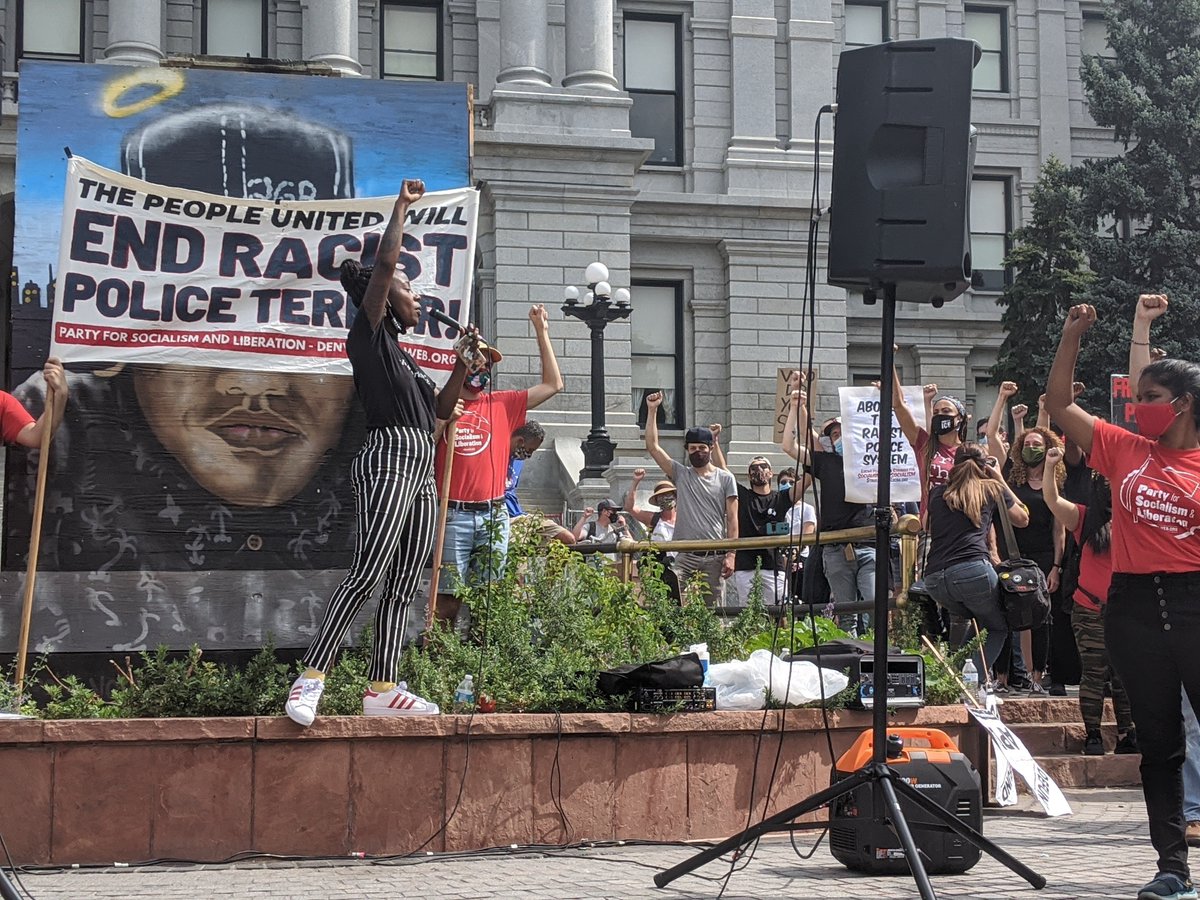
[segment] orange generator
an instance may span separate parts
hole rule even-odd
[[[898,776],[975,830],[982,831],[982,799],[980,775],[973,765],[944,731],[924,728],[888,728],[887,764]],[[909,868],[901,842],[887,819],[887,808],[876,785],[868,783],[830,803],[829,845],[833,856],[850,869],[875,874],[908,874]],[[980,861],[981,849],[958,836],[900,793],[898,799],[928,874],[963,873]],[[834,784],[872,762],[873,749],[872,731],[866,730],[834,766],[831,780]]]

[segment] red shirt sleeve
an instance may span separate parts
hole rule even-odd
[[[511,430],[515,430],[523,425],[526,421],[528,406],[528,391],[522,390],[520,391],[507,391],[501,392]],[[505,438],[507,444],[507,436]]]
[[[1128,473],[1121,470],[1119,460],[1131,450],[1136,449],[1139,444],[1152,444],[1147,439],[1105,421],[1098,419],[1094,421],[1091,453],[1088,456],[1089,465],[1113,482]]]
[[[0,436],[6,444],[14,444],[19,433],[28,425],[35,421],[29,412],[9,393],[0,391]]]

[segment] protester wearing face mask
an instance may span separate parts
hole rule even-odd
[[[512,432],[510,446],[510,456],[505,486],[505,502],[510,522],[510,531],[523,523],[535,528],[543,541],[556,540],[569,545],[576,542],[571,530],[538,513],[527,513],[522,506],[517,492],[526,461],[541,447],[545,437],[544,428],[536,420],[527,420],[524,424]]]
[[[1045,574],[1052,597],[1052,611],[1058,611],[1060,629],[1070,630],[1069,617],[1060,611],[1058,593],[1066,544],[1065,527],[1055,519],[1043,496],[1043,479],[1053,477],[1060,491],[1065,481],[1065,466],[1060,462],[1046,470],[1046,452],[1048,448],[1062,449],[1062,441],[1051,431],[1039,425],[1025,431],[1014,441],[1003,470],[1005,478],[1018,498],[1029,510],[1029,525],[1014,528],[1020,556],[1035,561]],[[1048,662],[1053,668],[1054,661],[1049,659],[1051,621],[1020,634],[1021,648],[1029,670],[1031,695],[1039,696],[1047,694],[1043,681]],[[1077,662],[1059,658],[1059,669],[1078,668]],[[1008,670],[1007,654],[1002,652],[998,667],[1002,671]],[[1061,680],[1056,678],[1055,695],[1066,695]],[[1012,556],[1013,550],[1003,546],[1001,557]],[[1072,634],[1069,646],[1074,647]]]
[[[924,517],[930,491],[933,487],[945,485],[954,466],[957,448],[965,442],[969,420],[964,403],[949,395],[937,396],[937,384],[924,385],[923,392],[927,404],[932,400],[929,431],[918,424],[907,404],[898,373],[894,373],[893,402],[897,421],[905,437],[913,447],[921,464],[921,479],[922,489],[921,510]]]
[[[845,500],[843,445],[840,418],[829,419],[818,434],[810,429],[807,412],[807,396],[804,390],[793,390],[791,407],[783,435],[782,448],[788,456],[798,460],[820,485],[819,530],[823,532],[874,525],[872,510],[868,504],[850,503]],[[834,602],[846,603],[874,599],[876,568],[875,547],[872,540],[859,543],[833,543],[823,545],[820,557]],[[867,617],[843,620],[854,627],[867,624]]]
[[[469,376],[463,392],[464,412],[456,424],[443,556],[436,611],[439,620],[454,621],[460,606],[454,592],[471,578],[482,582],[499,575],[494,566],[503,564],[508,545],[509,511],[505,497],[511,450],[508,436],[525,424],[527,411],[536,408],[562,390],[563,382],[549,336],[547,311],[541,304],[530,306],[529,317],[537,342],[541,364],[541,382],[524,391],[488,391],[493,365],[500,361],[500,355],[493,347],[491,362],[484,370]],[[448,490],[442,483],[445,471],[446,439],[438,442],[435,470],[440,492]]]
[[[749,488],[738,483],[739,535],[743,537],[779,536],[788,533],[787,515],[792,505],[790,494],[771,488],[772,466],[766,457],[758,456],[750,460],[747,473]],[[782,550],[764,549],[738,551],[735,556],[735,569],[731,582],[735,598],[732,604],[743,607],[748,605],[757,575],[762,603],[775,606],[785,602],[788,592],[788,559]],[[720,446],[721,425],[713,425],[714,439],[714,461],[719,468],[728,469]]]
[[[705,540],[736,539],[739,535],[737,485],[731,473],[712,464],[713,432],[707,427],[690,427],[685,436],[686,465],[673,460],[659,444],[657,422],[658,408],[662,402],[661,391],[647,396],[648,413],[645,434],[646,449],[675,486],[677,499],[675,540]],[[672,567],[684,590],[692,574],[698,572],[703,575],[707,603],[720,606],[723,602],[723,580],[734,571],[735,555],[733,551],[713,551],[678,552]]]
[[[1158,874],[1138,892],[1138,897],[1189,900],[1198,896],[1190,881],[1180,770],[1186,756],[1180,694],[1185,691],[1194,708],[1200,708],[1200,618],[1200,490],[1200,365],[1175,359],[1149,363],[1151,323],[1169,310],[1165,295],[1142,295],[1137,301],[1130,352],[1130,380],[1138,392],[1134,413],[1140,435],[1092,417],[1073,401],[1071,387],[1082,336],[1097,321],[1095,308],[1084,305],[1070,308],[1047,384],[1046,405],[1054,421],[1088,454],[1089,464],[1112,484],[1112,581],[1104,614],[1105,637],[1111,661],[1128,692],[1141,756],[1140,771],[1152,842],[1158,856]]]

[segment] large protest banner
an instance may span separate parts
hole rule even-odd
[[[339,283],[339,265],[348,258],[370,266],[395,200],[387,197],[348,201],[289,201],[239,200],[150,184],[74,157],[68,162],[59,263],[58,289],[50,351],[69,368],[76,363],[110,362],[350,374],[344,339],[355,312]],[[400,266],[416,290],[438,309],[461,321],[470,316],[478,195],[474,188],[428,193],[408,211]],[[453,344],[459,333],[424,319],[415,332],[400,340],[435,379],[443,383],[454,363]]]
[[[20,288],[9,313],[9,387],[34,414],[42,405],[41,369],[57,327],[114,331],[110,338],[61,330],[55,348],[67,357],[70,403],[52,451],[33,625],[33,645],[37,651],[126,651],[165,645],[219,650],[256,647],[271,636],[280,647],[306,646],[353,549],[354,504],[347,469],[362,440],[362,414],[338,349],[349,315],[329,267],[346,257],[371,260],[376,236],[404,177],[420,177],[437,196],[470,184],[468,88],[464,84],[399,82],[164,67],[98,66],[25,60],[22,64],[17,146],[14,281]],[[417,284],[463,321],[469,316],[470,285],[459,279],[475,264],[473,248],[457,249],[468,208],[430,198],[409,217],[412,235],[444,233],[451,244],[406,246],[406,268]],[[19,598],[26,557],[36,454],[14,451],[7,454],[4,560],[0,595]],[[69,168],[64,148],[120,175],[93,176],[110,190],[72,193],[79,212],[77,260],[59,262]],[[431,367],[444,347],[423,322],[410,343]],[[0,604],[0,652],[15,648],[18,618],[9,605]],[[169,345],[142,335],[151,329],[184,333],[194,343]],[[281,225],[243,221],[254,207],[291,220]],[[222,251],[226,233],[253,237],[264,244]],[[136,181],[154,184],[127,207],[119,194]],[[165,271],[190,267],[197,232],[206,251],[196,271]],[[449,286],[438,276],[438,251],[454,263]],[[141,208],[151,193],[164,199],[162,207]]]
[[[890,429],[881,429],[879,421],[879,389],[874,387],[839,387],[839,397],[841,414],[846,501],[858,503],[872,503],[876,502],[880,453],[891,453],[891,502],[920,502],[920,466],[916,453],[902,433],[894,413]],[[924,427],[924,400],[922,387],[904,387],[906,403],[919,424]]]

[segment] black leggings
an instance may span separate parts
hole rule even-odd
[[[1115,573],[1104,615],[1105,636],[1111,661],[1128,694],[1141,754],[1140,769],[1152,843],[1159,856],[1159,870],[1188,878],[1181,767],[1185,757],[1185,743],[1179,695],[1183,686],[1194,708],[1200,708],[1200,592],[1200,572],[1135,575]]]
[[[351,624],[382,580],[383,586],[374,622],[374,643],[368,676],[371,681],[394,681],[401,651],[408,613],[433,546],[437,509],[433,469],[434,447],[432,435],[418,428],[371,429],[351,466],[351,480],[356,503],[356,537],[354,554],[348,573],[331,596],[318,631],[304,658],[308,666],[327,673]]]

